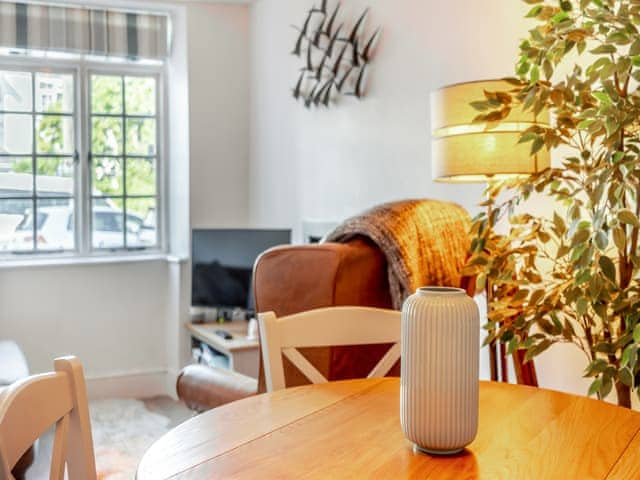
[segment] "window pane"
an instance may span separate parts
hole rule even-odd
[[[157,245],[156,205],[156,198],[145,198],[141,199],[135,198],[127,198],[127,247],[148,247]]]
[[[104,205],[104,201],[100,206],[95,199],[93,203],[92,226],[92,244],[94,248],[102,249],[121,248],[124,246],[124,231],[123,227],[124,221],[124,216],[122,210],[113,205]]]
[[[92,120],[92,153],[95,155],[106,154],[117,155],[121,153],[122,149],[122,120],[119,118],[103,117],[94,117]]]
[[[154,77],[125,77],[126,113],[134,115],[155,115],[156,107],[156,83]]]
[[[32,129],[32,116],[28,114],[0,114],[0,153],[21,154],[28,154],[32,153],[33,130]]]
[[[43,116],[39,114],[36,119],[37,153],[62,154],[66,154],[70,155],[74,153],[74,145],[73,118],[51,115]]]
[[[73,76],[69,74],[60,74],[36,73],[35,81],[36,89],[36,96],[35,100],[37,112],[54,113],[72,113],[74,104]]]
[[[37,213],[38,219],[36,243],[37,250],[42,251],[52,251],[73,250],[75,242],[74,235],[73,208],[73,200],[69,198],[59,198],[57,199],[42,199],[37,201]]]
[[[126,166],[127,172],[126,178],[127,190],[127,195],[155,195],[156,191],[156,180],[155,159],[127,158]]]
[[[28,112],[32,111],[32,88],[31,73],[25,72],[0,71],[0,111],[20,111]]]
[[[36,184],[37,194],[41,196],[67,197],[73,195],[74,189],[74,173],[75,171],[73,158],[67,157],[51,158],[41,157],[36,159],[37,171]]]
[[[102,158],[98,157],[93,159],[92,176],[92,195],[123,195],[123,179],[122,160],[118,158]]]
[[[4,197],[31,196],[33,191],[32,162],[32,157],[22,157],[18,158],[12,157],[0,157],[0,197]]]
[[[92,113],[119,114],[123,112],[122,97],[122,77],[116,76],[111,76],[93,75],[91,78],[91,107]]]
[[[32,209],[32,201],[28,200],[0,199],[0,252],[20,251],[33,250],[33,239],[32,230],[24,230],[25,225],[29,222],[28,218]]]
[[[155,119],[137,119],[127,118],[126,122],[127,134],[127,154],[148,155],[155,155],[156,151],[156,123]]]

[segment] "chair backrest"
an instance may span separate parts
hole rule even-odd
[[[391,347],[370,372],[368,378],[384,377],[400,357],[401,315],[400,311],[362,307],[328,307],[304,312],[279,318],[272,312],[258,314],[267,391],[273,391],[286,388],[283,363],[283,355],[313,383],[325,383],[327,380],[296,348],[330,346],[363,345],[392,343]]]
[[[76,357],[65,357],[54,360],[54,372],[28,377],[9,386],[0,396],[0,480],[14,480],[11,469],[32,444],[49,428],[55,424],[55,433],[52,454],[50,479],[63,480],[66,466],[69,480],[97,480],[86,389],[82,366]]]

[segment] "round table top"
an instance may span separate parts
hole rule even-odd
[[[252,397],[219,407],[191,419],[167,433],[146,452],[138,468],[137,480],[186,479],[259,479],[285,478],[325,479],[408,478],[431,479],[639,479],[640,473],[640,414],[600,401],[537,388],[481,381],[479,429],[477,438],[463,453],[449,457],[434,457],[414,452],[410,443],[402,433],[399,420],[399,378],[386,378],[337,382],[294,388]]]

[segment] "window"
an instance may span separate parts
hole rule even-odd
[[[158,142],[160,126],[160,68],[146,66],[121,68],[117,65],[95,67],[81,61],[43,71],[39,68],[8,64],[0,58],[0,256],[46,253],[83,254],[161,248],[158,222],[161,199],[161,150]]]
[[[74,125],[75,121],[74,88],[74,75],[60,72],[45,73],[24,71],[0,70],[0,244],[4,250],[19,251],[75,250],[74,231],[61,235],[48,225],[56,217],[52,212],[72,212],[74,203],[75,153]]]
[[[90,80],[92,181],[91,192],[93,217],[92,244],[94,248],[138,248],[156,244],[155,214],[157,203],[157,153],[156,78],[145,76],[92,75]]]

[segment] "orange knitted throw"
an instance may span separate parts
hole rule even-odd
[[[401,309],[404,300],[418,288],[424,286],[461,286],[461,272],[468,256],[470,244],[470,218],[466,210],[456,204],[432,200],[407,200],[380,205],[345,221],[325,238],[325,242],[345,242],[356,236],[365,236],[372,240],[387,257],[389,286],[394,308]]]

